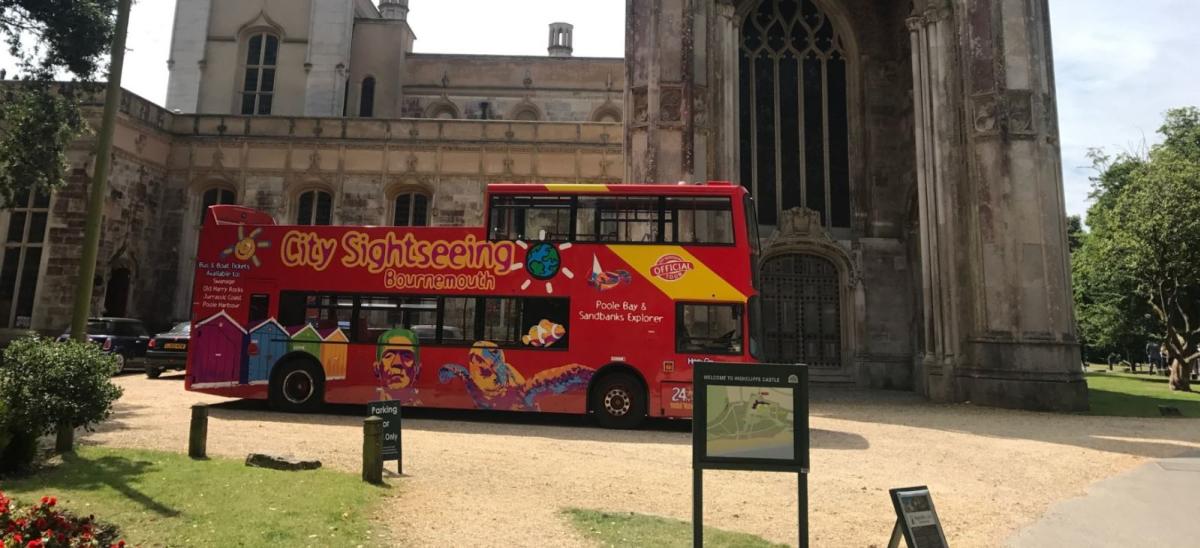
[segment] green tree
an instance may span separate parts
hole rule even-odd
[[[1081,328],[1091,343],[1126,347],[1135,339],[1143,340],[1153,331],[1166,345],[1171,369],[1170,384],[1174,390],[1190,390],[1188,363],[1195,358],[1200,336],[1200,247],[1194,244],[1200,241],[1200,108],[1171,109],[1160,132],[1165,139],[1144,157],[1124,155],[1112,159],[1096,151],[1092,156],[1102,170],[1094,189],[1095,202],[1087,216],[1091,230],[1073,261],[1073,274]]]
[[[0,36],[18,63],[14,77],[22,83],[6,85],[0,93],[0,207],[12,205],[15,196],[32,191],[51,191],[65,182],[67,147],[88,129],[79,107],[81,97],[93,91],[92,79],[100,68],[114,32],[116,0],[0,0]],[[54,81],[65,76],[74,84],[60,85]]]

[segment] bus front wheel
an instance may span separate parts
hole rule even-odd
[[[645,389],[635,376],[625,373],[615,373],[602,377],[592,389],[592,408],[600,425],[607,428],[626,429],[637,428],[645,419],[647,411],[647,401]]]
[[[324,378],[322,370],[310,361],[294,360],[279,364],[272,377],[269,387],[269,403],[274,410],[286,412],[312,412],[318,410],[323,400]]]

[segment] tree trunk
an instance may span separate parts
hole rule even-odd
[[[1177,358],[1172,361],[1170,369],[1170,385],[1172,390],[1190,392],[1190,365]]]

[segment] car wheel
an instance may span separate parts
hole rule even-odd
[[[286,412],[313,412],[319,409],[323,402],[324,390],[324,374],[320,367],[308,360],[293,360],[281,364],[274,369],[269,387],[269,403],[274,410]]]
[[[145,372],[147,378],[152,379],[157,379],[162,375],[163,370],[155,367],[147,366]]]
[[[592,387],[592,409],[600,425],[607,428],[622,429],[632,429],[640,425],[647,416],[647,399],[645,390],[636,377],[626,373],[614,373],[603,377]]]
[[[117,374],[126,373],[127,359],[123,354],[119,353],[115,353],[113,354],[117,364]]]

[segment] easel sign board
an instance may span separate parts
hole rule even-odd
[[[382,457],[384,461],[397,461],[401,459],[401,432],[402,422],[400,401],[377,401],[368,403],[368,416],[377,416],[383,419],[383,440]]]
[[[901,530],[909,548],[947,548],[947,543],[929,489],[924,486],[907,488],[891,489],[890,493],[898,518],[898,526]]]
[[[766,364],[725,364],[703,362],[695,364],[694,375],[693,442],[694,468],[807,473],[809,468],[808,372],[807,366]]]

